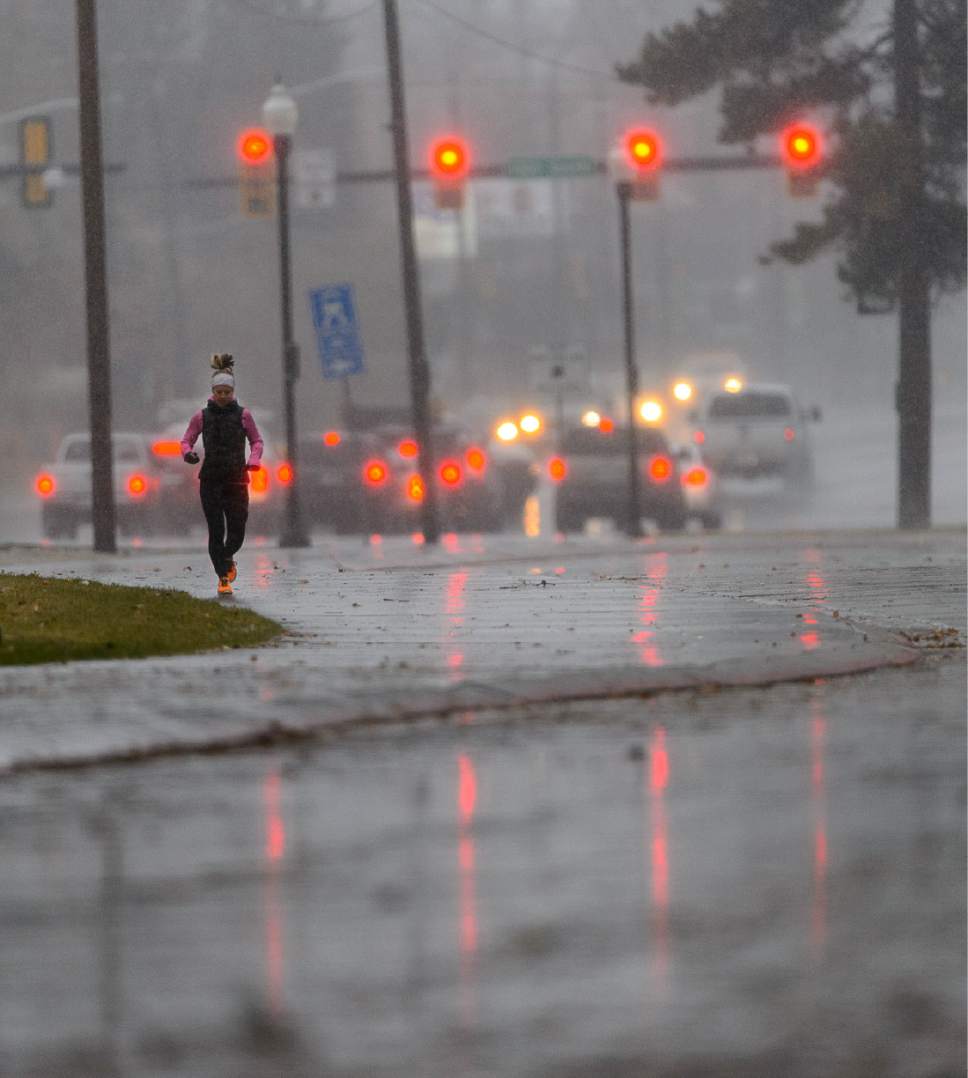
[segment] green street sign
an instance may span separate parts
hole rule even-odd
[[[598,164],[592,157],[575,155],[558,157],[516,157],[509,160],[507,166],[507,175],[512,178],[521,179],[552,178],[594,175],[598,170]]]

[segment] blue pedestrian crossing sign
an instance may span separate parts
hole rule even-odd
[[[327,379],[335,379],[361,373],[364,368],[364,353],[352,283],[340,283],[323,286],[308,293],[323,377]]]

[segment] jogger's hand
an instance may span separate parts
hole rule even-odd
[[[185,462],[193,465],[198,463],[200,458],[198,454],[194,451],[190,451],[184,455],[183,459]]]

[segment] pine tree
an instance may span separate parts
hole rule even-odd
[[[823,170],[829,194],[820,223],[800,223],[793,235],[772,244],[771,255],[799,265],[829,250],[838,253],[837,275],[861,309],[898,307],[900,320],[900,368],[897,402],[900,420],[899,523],[904,527],[928,524],[930,491],[930,296],[962,289],[966,278],[966,217],[964,172],[966,145],[966,0],[893,0],[893,5],[866,0],[719,0],[715,10],[698,9],[692,20],[646,36],[637,60],[617,69],[622,80],[644,86],[648,101],[671,106],[719,88],[723,144],[751,144],[758,136],[778,133],[789,121],[805,116],[826,120],[830,135]]]

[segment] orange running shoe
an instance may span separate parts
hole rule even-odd
[[[233,594],[233,590],[227,576],[219,577],[219,580],[217,591],[218,595],[222,596],[231,595]]]
[[[229,569],[226,575],[226,579],[229,583],[233,583],[236,579],[238,574],[236,563],[232,561]]]

